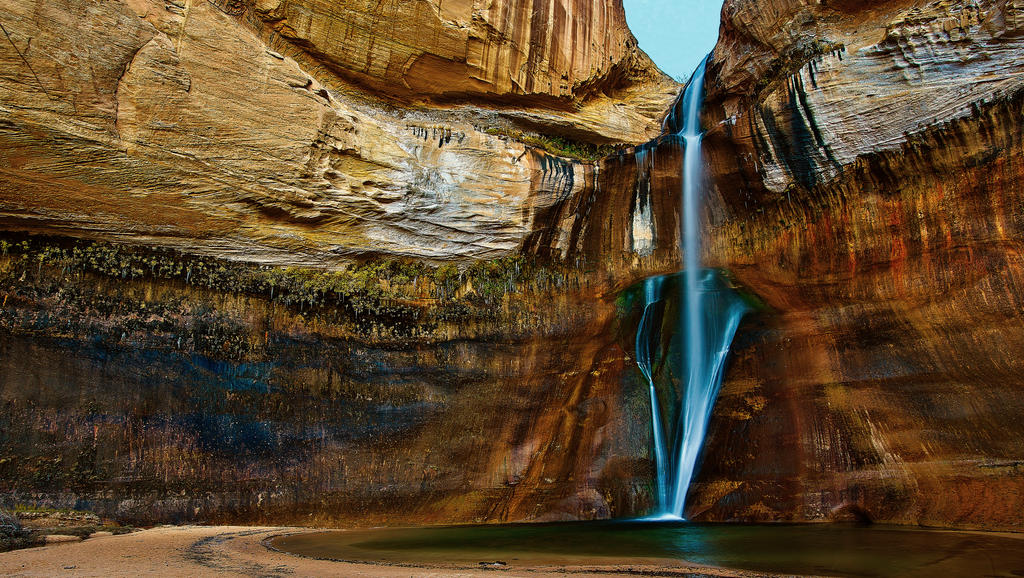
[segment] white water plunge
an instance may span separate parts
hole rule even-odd
[[[656,312],[670,309],[656,306],[665,299],[666,278],[652,278],[644,281],[643,314],[637,331],[636,348],[637,364],[649,384],[658,502],[658,511],[652,518],[661,520],[684,519],[687,492],[696,469],[712,412],[722,381],[725,362],[746,306],[743,300],[724,284],[716,272],[703,269],[701,261],[701,220],[703,201],[704,167],[701,145],[703,135],[700,124],[706,59],[696,71],[685,89],[682,100],[683,126],[680,132],[685,145],[683,172],[683,213],[682,250],[684,257],[683,282],[675,284],[679,292],[681,333],[683,341],[683,361],[685,388],[678,396],[679,406],[668,414],[675,414],[677,424],[667,432],[654,375],[656,355],[651,345],[663,323]],[[665,125],[672,127],[677,121],[674,110]],[[672,439],[671,448],[666,445],[666,439]]]

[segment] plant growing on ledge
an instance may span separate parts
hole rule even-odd
[[[612,154],[616,151],[616,146],[609,144],[600,145],[579,141],[572,140],[557,136],[528,133],[520,130],[508,128],[490,127],[483,131],[487,134],[510,139],[540,149],[553,155],[571,158],[586,161],[595,161]]]

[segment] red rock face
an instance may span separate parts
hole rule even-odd
[[[714,176],[707,263],[727,268],[771,308],[743,325],[706,447],[704,467],[691,493],[692,515],[700,520],[819,520],[858,517],[897,523],[1017,529],[1024,525],[1024,384],[1018,352],[1024,340],[1020,284],[1024,154],[1020,121],[1024,102],[1016,5],[1008,2],[923,4],[914,2],[820,7],[781,4],[776,12],[762,10],[764,3],[726,2],[723,32],[709,81],[706,152]]]
[[[519,252],[581,265],[579,288],[509,297],[480,321],[422,323],[394,341],[351,328],[394,321],[386,311],[360,320],[336,312],[279,306],[267,296],[182,286],[182,281],[97,278],[54,265],[3,265],[3,432],[17,431],[0,460],[5,497],[66,505],[82,499],[124,519],[344,523],[355,519],[458,522],[587,518],[638,514],[650,504],[647,413],[614,295],[640,277],[677,270],[681,149],[673,140],[592,163],[556,159],[486,131],[492,119],[541,126],[599,141],[642,140],[657,124],[649,106],[673,93],[636,55],[615,2],[411,2],[374,4],[307,1],[130,2],[120,4],[15,2],[0,9],[12,41],[0,47],[3,116],[0,120],[0,221],[5,228],[132,241],[259,263],[342,265],[350,256],[374,253],[462,261]],[[1021,274],[1022,177],[1021,10],[1016,2],[773,2],[727,1],[721,41],[709,70],[705,152],[710,169],[704,262],[727,270],[767,305],[742,325],[691,498],[691,517],[703,520],[820,520],[856,517],[888,522],[1019,529],[1024,509]],[[480,99],[488,111],[438,108],[450,99]],[[84,67],[76,48],[86,47],[94,59]]]
[[[704,150],[710,173],[703,258],[708,266],[725,268],[768,307],[750,316],[741,327],[704,452],[704,465],[691,490],[688,515],[697,520],[734,521],[867,519],[891,523],[1013,529],[1024,526],[1024,385],[1018,351],[1024,340],[1020,287],[1024,152],[1020,119],[1024,110],[1019,9],[1013,2],[961,3],[775,3],[738,1],[725,4],[722,36],[708,71]],[[655,157],[649,269],[629,267],[637,205],[646,185],[637,183],[636,153],[602,164],[602,190],[612,208],[596,212],[599,244],[579,244],[579,251],[613,262],[620,280],[677,267],[680,148],[668,144],[640,156],[644,167]]]

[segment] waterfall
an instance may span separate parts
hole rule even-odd
[[[746,302],[716,270],[698,268],[695,289],[689,270],[668,276],[645,279],[642,288],[641,314],[635,342],[636,363],[647,384],[650,402],[653,452],[656,469],[657,508],[651,520],[683,520],[686,494],[696,469],[714,405],[724,376],[725,364],[741,320],[748,310]],[[672,391],[667,397],[679,404],[664,406],[659,395],[655,374],[659,359],[675,355],[677,372],[682,376],[681,392]],[[689,332],[691,327],[700,327],[700,332],[694,339]],[[664,331],[673,332],[671,341],[663,338]],[[658,351],[659,343],[668,345],[668,350]],[[701,342],[699,348],[691,347],[694,340]],[[697,320],[687,319],[696,310]],[[691,357],[696,350],[697,358]]]
[[[669,480],[668,473],[669,455],[664,440],[665,435],[660,406],[653,376],[655,357],[651,348],[652,335],[657,335],[656,329],[660,320],[655,315],[656,307],[661,298],[664,278],[648,278],[644,282],[644,304],[640,322],[637,330],[635,350],[637,363],[648,384],[652,417],[652,424],[659,512],[667,511]]]
[[[684,517],[685,497],[707,426],[707,421],[699,417],[705,406],[714,406],[714,398],[707,400],[710,388],[705,385],[705,368],[702,362],[704,347],[704,325],[701,311],[704,299],[699,287],[701,262],[700,225],[701,192],[704,174],[700,114],[703,102],[703,88],[707,58],[704,59],[692,76],[683,96],[684,124],[682,134],[685,140],[685,152],[683,166],[683,209],[684,222],[682,235],[686,289],[684,293],[684,330],[688,376],[679,431],[677,468],[671,513],[680,517]],[[710,419],[710,407],[707,412]]]
[[[644,282],[643,309],[636,340],[637,363],[649,386],[658,495],[658,510],[653,519],[684,520],[687,491],[696,469],[724,372],[724,365],[741,319],[747,310],[744,301],[727,286],[716,272],[703,269],[701,261],[701,220],[703,197],[704,170],[701,144],[703,135],[700,124],[706,58],[694,73],[682,97],[666,120],[666,128],[680,135],[685,145],[683,166],[682,251],[684,258],[684,271],[675,277],[679,304],[682,346],[683,390],[678,396],[679,404],[673,429],[671,449],[665,445],[666,433],[654,377],[655,353],[650,346],[664,322],[657,314],[659,310],[663,313],[669,309],[656,304],[667,299],[665,278],[648,279]],[[681,115],[682,127],[677,126]]]
[[[711,286],[717,280],[711,271],[698,272],[699,278],[694,287],[688,287],[684,295],[686,317],[696,316],[698,320],[686,319],[684,337],[687,344],[687,382],[678,419],[677,433],[674,448],[676,469],[671,488],[672,500],[667,514],[683,519],[685,514],[686,495],[695,472],[706,435],[711,416],[724,375],[725,363],[740,322],[747,309],[745,302],[729,288]],[[691,345],[697,340],[702,344],[696,348]],[[690,333],[696,326],[700,333]],[[689,277],[689,270],[684,274]]]

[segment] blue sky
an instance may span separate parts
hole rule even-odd
[[[683,81],[687,80],[704,56],[712,50],[718,37],[722,0],[624,0],[627,19],[630,28],[639,41],[640,46],[655,62],[666,73]]]

